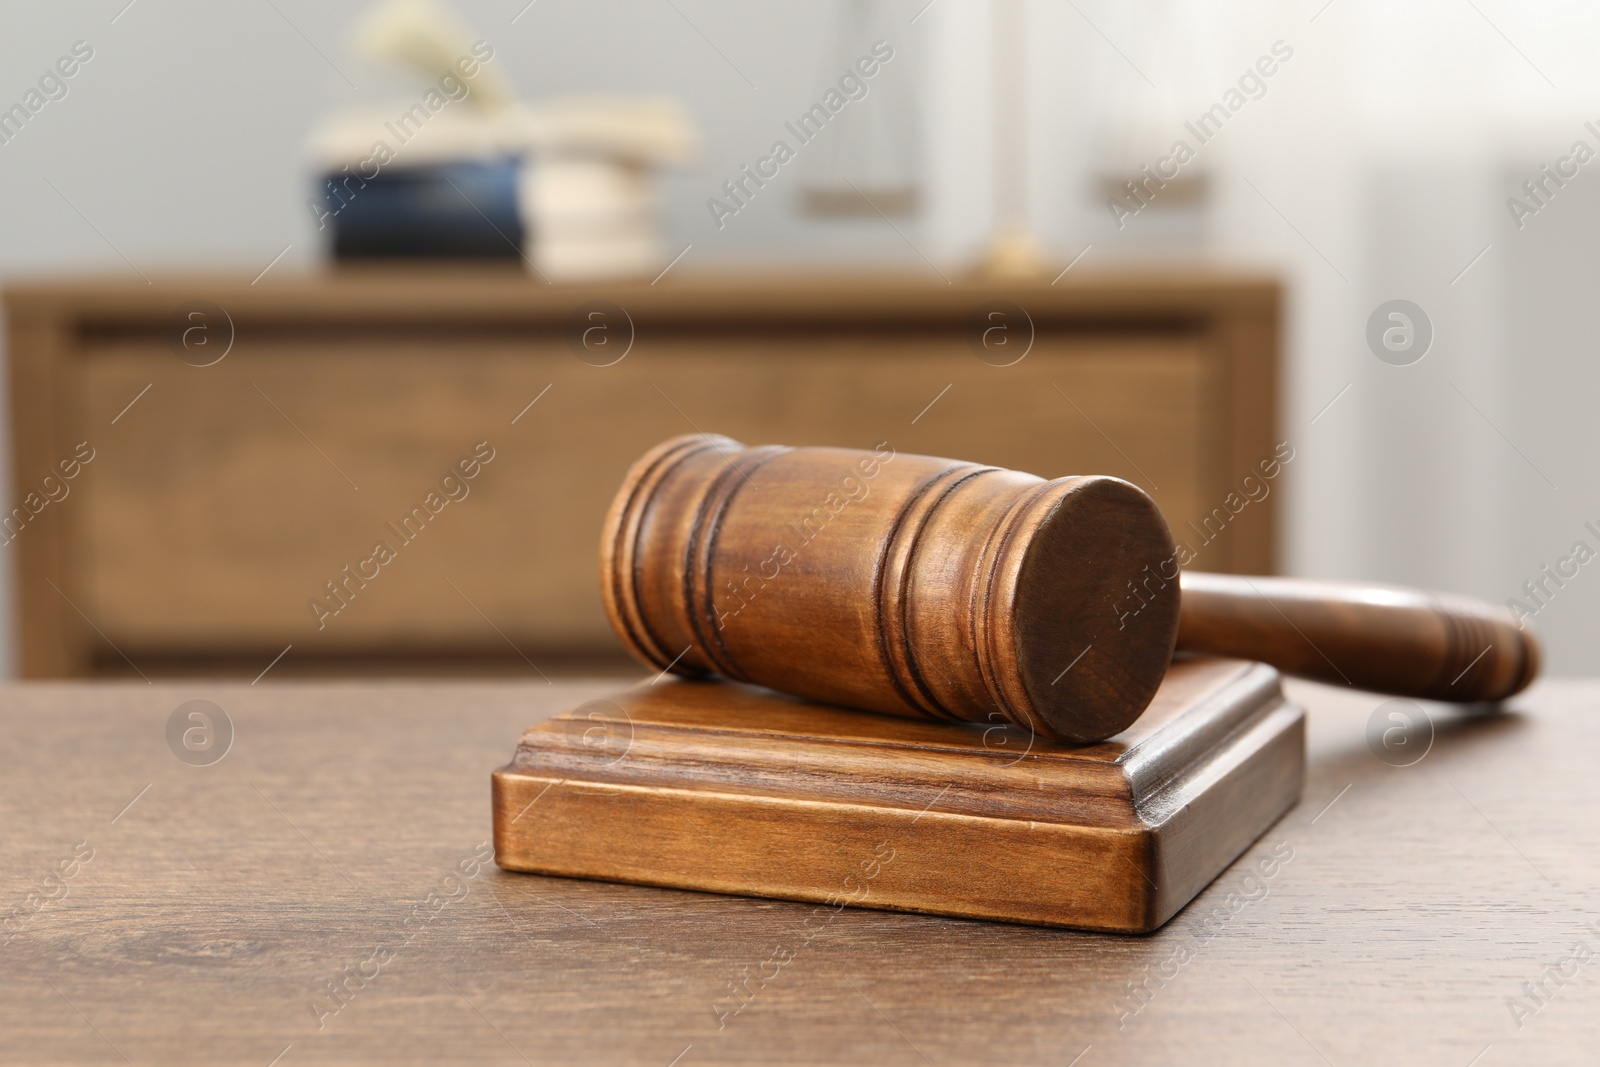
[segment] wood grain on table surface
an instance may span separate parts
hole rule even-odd
[[[819,927],[808,905],[508,874],[488,865],[472,877],[474,850],[489,839],[489,771],[507,761],[528,724],[617,687],[616,683],[281,684],[42,685],[5,688],[0,707],[0,917],[0,1061],[24,1063],[443,1063],[730,1063],[1303,1064],[1424,1063],[1453,1067],[1594,1062],[1600,1034],[1600,807],[1591,770],[1600,732],[1600,682],[1545,682],[1490,718],[1427,705],[1438,726],[1431,750],[1414,766],[1389,767],[1368,748],[1367,721],[1386,698],[1290,682],[1290,695],[1308,707],[1311,757],[1305,799],[1164,929],[1148,937],[1113,936],[846,909]],[[169,715],[187,699],[212,700],[230,715],[236,734],[229,754],[209,768],[180,763],[165,740]],[[342,1007],[327,985],[350,978]]]

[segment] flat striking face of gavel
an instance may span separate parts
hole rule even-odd
[[[692,676],[714,673],[824,702],[907,716],[1027,727],[1046,737],[1080,743],[1106,739],[1132,724],[1152,698],[1176,649],[1266,661],[1290,673],[1394,694],[1467,702],[1502,699],[1527,686],[1539,669],[1538,643],[1510,614],[1473,600],[1384,587],[1180,572],[1174,540],[1160,511],[1142,489],[1108,475],[1045,479],[1000,468],[878,449],[748,447],[724,437],[687,435],[657,445],[630,469],[607,517],[601,548],[602,592],[611,621],[630,651],[659,670]]]

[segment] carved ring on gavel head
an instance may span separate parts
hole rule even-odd
[[[632,467],[607,516],[601,551],[602,593],[611,621],[630,651],[658,669],[691,676],[714,673],[826,702],[902,715],[1029,727],[1043,736],[1083,743],[1125,730],[1147,706],[1167,670],[1178,630],[1180,599],[1174,540],[1156,504],[1135,485],[1107,476],[1043,478],[999,468],[895,452],[886,442],[873,451],[746,446],[724,437],[689,435],[659,444]]]

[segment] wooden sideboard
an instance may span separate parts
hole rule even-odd
[[[954,283],[869,274],[670,276],[656,285],[552,287],[510,270],[366,270],[248,280],[203,276],[20,283],[7,287],[15,495],[1,535],[18,571],[20,670],[25,677],[257,671],[284,652],[276,670],[501,668],[526,672],[620,655],[600,606],[595,567],[601,516],[630,461],[660,439],[686,432],[721,432],[744,441],[875,446],[979,460],[1051,476],[1102,471],[1149,489],[1204,570],[1272,572],[1275,506],[1283,479],[1263,480],[1260,468],[1274,459],[1279,289],[1270,277],[1212,272],[1071,274],[1056,285]]]

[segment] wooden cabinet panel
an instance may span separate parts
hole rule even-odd
[[[296,658],[598,655],[618,649],[600,610],[595,563],[601,517],[628,464],[659,439],[699,429],[757,443],[834,444],[956,456],[1043,474],[1115,473],[1147,488],[1177,526],[1221,501],[1238,455],[1270,451],[1271,410],[1230,411],[1242,365],[1269,381],[1275,290],[1260,281],[1153,286],[1141,302],[1136,281],[1121,281],[1098,306],[1076,291],[1047,291],[1031,298],[1037,336],[1026,357],[1010,367],[989,366],[971,351],[968,310],[924,286],[890,287],[875,305],[836,286],[807,299],[769,283],[682,286],[668,302],[657,291],[617,297],[634,314],[634,343],[623,361],[601,368],[577,359],[566,336],[573,310],[595,294],[516,284],[491,301],[480,288],[432,289],[412,300],[381,285],[353,290],[332,279],[283,291],[205,291],[232,314],[238,335],[226,358],[209,367],[188,366],[171,353],[166,319],[192,288],[155,295],[72,286],[11,292],[14,379],[33,383],[13,403],[37,401],[42,378],[59,399],[51,418],[19,421],[18,468],[86,438],[95,450],[53,526],[29,549],[53,583],[23,582],[24,662],[29,674],[83,673],[133,660],[268,659],[292,642]],[[1212,569],[1271,569],[1268,508],[1229,534],[1245,551],[1210,550]],[[1249,317],[1268,324],[1260,352],[1225,343]]]
[[[1194,511],[1203,450],[1202,360],[1192,339],[1051,340],[1014,367],[994,368],[936,337],[874,341],[828,335],[805,340],[740,337],[643,343],[619,366],[595,369],[576,360],[558,340],[484,341],[444,358],[427,344],[282,342],[241,345],[216,367],[190,368],[150,345],[109,345],[89,351],[84,378],[89,422],[104,426],[148,384],[151,388],[116,426],[81,477],[84,610],[123,649],[180,650],[204,644],[253,650],[295,641],[335,648],[494,642],[490,619],[514,641],[542,649],[591,648],[609,641],[593,566],[601,517],[629,462],[662,438],[699,428],[745,440],[869,446],[885,440],[900,451],[933,451],[1049,474],[1113,472],[1145,485],[1173,515]],[[324,592],[346,567],[377,577],[344,585],[348,607]],[[494,457],[470,481],[451,471],[475,449]],[[393,561],[358,569],[380,541],[394,550]],[[420,504],[431,517],[402,522]],[[312,611],[313,598],[338,613]]]

